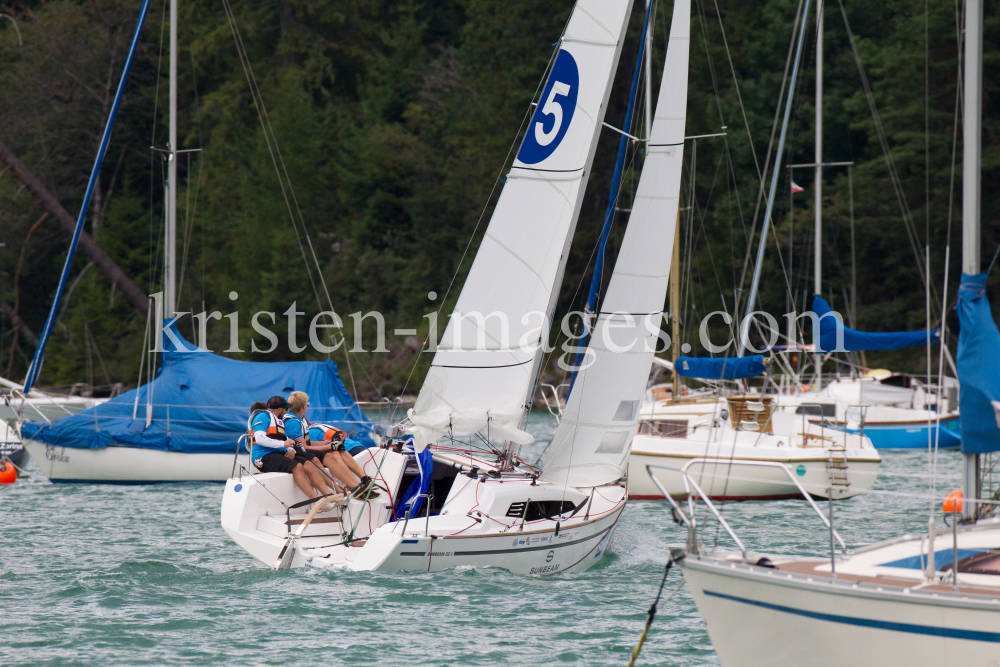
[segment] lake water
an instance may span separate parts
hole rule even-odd
[[[660,582],[669,547],[684,545],[684,532],[671,522],[664,503],[637,502],[627,505],[608,557],[587,573],[540,578],[514,575],[500,569],[469,569],[427,574],[323,572],[307,570],[271,572],[227,539],[219,524],[221,484],[132,486],[52,485],[36,471],[0,491],[0,665],[495,665],[625,665],[644,624],[646,612]],[[872,493],[835,504],[836,526],[850,546],[926,529],[928,472],[926,452],[883,452],[882,473]],[[751,550],[828,556],[828,535],[804,501],[727,503],[725,515]],[[719,664],[686,586],[660,608],[638,664],[693,666]],[[525,448],[524,458],[534,463],[555,425],[546,413],[533,414],[529,425],[539,442]],[[942,452],[938,496],[958,487],[959,454]],[[665,595],[683,581],[677,569],[670,572]],[[717,534],[711,525],[703,539],[711,545]],[[722,532],[718,538],[719,548],[732,548]]]

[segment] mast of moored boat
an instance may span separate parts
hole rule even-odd
[[[823,96],[823,31],[824,27],[823,12],[825,2],[817,2],[816,13],[816,25],[817,31],[816,46],[815,117],[814,190],[814,214],[815,218],[814,257],[814,295],[822,295],[822,134],[823,112],[822,106]],[[816,389],[822,388],[822,352],[816,350],[814,357]]]
[[[982,73],[982,29],[983,7],[982,0],[967,0],[966,7],[963,130],[963,195],[962,218],[963,222],[962,271],[969,276],[977,276],[980,272],[980,200]],[[972,500],[979,497],[979,454],[963,452],[963,495],[965,499],[962,510],[964,518],[968,519],[976,517],[976,503]]]
[[[164,283],[164,311],[166,320],[172,318],[176,310],[176,220],[177,180],[177,44],[178,0],[170,0],[169,91],[168,120],[168,176],[166,190],[166,207]]]

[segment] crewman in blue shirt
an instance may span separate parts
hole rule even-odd
[[[273,396],[266,402],[266,410],[258,410],[252,413],[249,427],[252,437],[251,459],[256,467],[262,472],[275,472],[292,473],[295,484],[309,499],[318,497],[313,487],[323,496],[333,493],[324,482],[322,474],[309,457],[305,455],[297,454],[294,441],[286,436],[282,419],[288,408],[288,402],[281,396]]]
[[[324,425],[311,425],[305,417],[309,404],[309,396],[303,392],[295,391],[289,395],[290,409],[285,418],[285,425],[287,437],[295,439],[309,452],[321,457],[323,463],[338,480],[353,494],[358,496],[365,495],[367,500],[378,496],[371,492],[371,479],[363,471],[351,455],[347,453],[345,444],[346,434],[338,429]],[[335,441],[325,435],[331,430],[344,436]],[[346,439],[355,446],[362,446],[357,441]]]

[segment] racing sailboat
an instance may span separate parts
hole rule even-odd
[[[355,458],[382,489],[376,500],[351,499],[345,507],[305,514],[306,499],[286,473],[244,474],[227,482],[222,504],[222,528],[260,562],[276,567],[328,567],[358,570],[437,570],[466,565],[499,566],[523,574],[545,574],[590,568],[604,554],[627,498],[626,463],[659,329],[669,270],[658,249],[672,245],[679,198],[687,93],[690,0],[676,0],[664,73],[636,198],[612,279],[598,314],[583,367],[540,471],[527,466],[517,455],[518,446],[532,441],[523,429],[550,322],[628,22],[632,0],[578,0],[568,22],[538,104],[465,285],[415,405],[396,432],[405,436]],[[458,448],[465,438],[505,443],[492,453]]]

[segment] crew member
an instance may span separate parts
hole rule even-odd
[[[335,478],[339,480],[352,493],[356,495],[366,494],[368,498],[377,497],[369,493],[371,482],[354,459],[345,452],[341,441],[333,442],[321,438],[315,441],[312,440],[313,427],[309,423],[305,416],[309,406],[309,397],[305,392],[295,391],[289,395],[290,409],[285,418],[286,435],[302,447],[307,454],[318,457]]]
[[[335,459],[346,469],[352,477],[359,479],[358,486],[358,495],[367,493],[368,497],[373,497],[370,490],[373,485],[371,478],[364,473],[361,467],[353,457],[357,454],[363,452],[366,448],[359,442],[349,437],[345,431],[328,424],[317,423],[310,425],[309,432],[310,439],[315,446],[321,443],[324,448],[329,447],[329,454],[325,457],[324,461]]]
[[[309,422],[305,417],[309,404],[309,397],[305,392],[292,391],[288,399],[288,409],[283,418],[286,437],[293,441],[297,456],[309,458],[316,467],[326,465],[335,479],[340,480],[344,488],[336,491],[347,490],[348,486],[338,474],[339,470],[335,464],[332,468],[326,461],[327,448],[318,448],[311,445],[309,438]]]
[[[250,421],[250,430],[254,436],[251,457],[256,467],[263,472],[275,472],[292,473],[295,484],[309,499],[318,497],[313,488],[323,495],[332,493],[324,481],[321,474],[309,457],[297,455],[294,441],[286,437],[282,419],[288,408],[286,400],[280,396],[272,396],[265,405],[266,409],[253,412]]]

